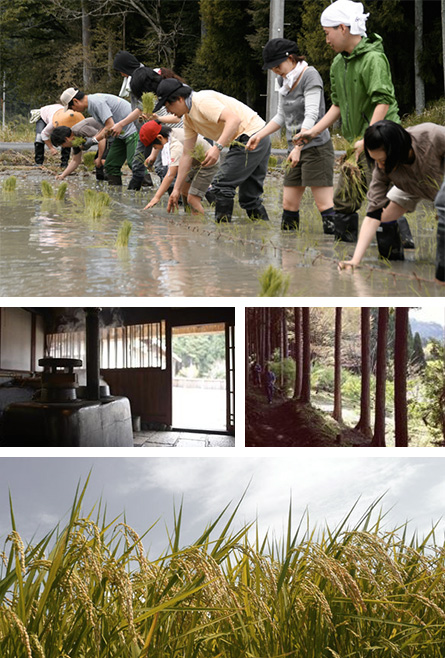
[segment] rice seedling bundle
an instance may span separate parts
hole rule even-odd
[[[16,176],[11,176],[4,180],[2,187],[4,192],[10,192],[15,191],[17,183],[17,179]]]
[[[285,296],[289,286],[289,275],[284,275],[284,273],[271,265],[263,271],[259,278],[261,288],[259,296]]]
[[[96,157],[96,153],[92,151],[88,151],[90,152],[86,152],[83,156],[83,163],[85,167],[90,170],[94,169],[95,165],[94,161]]]
[[[62,182],[59,186],[56,193],[56,200],[63,200],[65,197],[68,186],[67,182]]]
[[[353,144],[348,144],[346,148],[346,152],[341,161],[340,166],[340,174],[344,182],[342,190],[343,199],[350,199],[356,202],[357,205],[360,205],[366,196],[367,188],[364,176],[357,163]]]
[[[201,143],[196,143],[191,153],[191,157],[195,160],[196,160],[200,163],[202,163],[206,157],[206,153],[204,145]]]
[[[46,198],[50,198],[54,197],[54,190],[51,184],[46,180],[42,180],[41,183],[41,190],[42,196]]]
[[[152,92],[144,92],[141,98],[143,110],[143,113],[148,116],[153,115],[155,105],[157,100],[156,95]]]
[[[111,200],[110,196],[104,192],[88,189],[84,191],[84,202],[85,210],[88,215],[93,218],[97,218],[102,216],[107,207],[109,207]]]
[[[128,246],[129,237],[132,228],[132,224],[129,220],[124,220],[120,226],[115,244],[116,247],[124,247]]]
[[[72,147],[76,148],[80,148],[85,144],[86,140],[84,137],[80,136],[76,136],[72,141]]]
[[[294,529],[291,504],[283,538],[260,537],[258,525],[237,523],[240,500],[227,520],[228,506],[184,548],[180,547],[182,508],[174,514],[174,530],[168,534],[165,550],[155,559],[147,559],[142,542],[149,530],[141,536],[124,523],[106,521],[102,508],[85,515],[80,512],[87,485],[76,495],[67,526],[57,527],[41,540],[25,546],[17,530],[11,505],[11,531],[6,540],[0,571],[0,655],[17,658],[85,658],[89,656],[129,658],[239,658],[243,656],[326,658],[339,656],[385,658],[442,658],[445,644],[445,547],[435,539],[434,531],[420,541],[416,533],[410,538],[406,526],[390,531],[383,527],[384,514],[375,510],[379,500],[371,505],[358,522],[349,527],[355,506],[337,527],[313,531],[306,513]]]

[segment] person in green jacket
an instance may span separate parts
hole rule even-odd
[[[354,145],[356,158],[362,174],[362,193],[353,195],[349,192],[343,177],[341,176],[334,195],[334,234],[336,239],[348,242],[356,242],[358,232],[358,212],[370,182],[372,173],[366,161],[364,153],[363,136],[367,127],[380,120],[387,119],[400,123],[399,112],[394,90],[389,63],[383,49],[382,38],[376,34],[372,34],[368,37],[366,31],[366,22],[369,14],[363,13],[363,3],[350,0],[337,0],[324,10],[321,16],[321,23],[326,36],[326,41],[337,54],[333,61],[330,71],[332,105],[322,119],[309,130],[301,132],[294,136],[294,143],[301,144],[312,140],[337,120],[341,119],[343,136]],[[406,219],[402,217],[399,226],[403,233],[402,240],[405,246],[413,248],[412,239]]]

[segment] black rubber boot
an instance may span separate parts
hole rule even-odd
[[[96,180],[107,180],[107,177],[105,173],[104,167],[103,165],[100,167],[95,167],[95,172]]]
[[[333,219],[334,219],[334,238],[339,241],[351,243],[357,241],[358,235],[358,213],[346,214],[335,212]]]
[[[299,229],[300,214],[299,211],[295,211],[283,210],[282,214],[281,227],[281,231],[295,231]]]
[[[132,177],[130,180],[127,190],[140,190],[142,185],[143,179],[139,178]]]
[[[253,221],[269,221],[269,218],[266,210],[264,206],[262,205],[252,210],[246,210],[248,217]]]
[[[234,204],[234,200],[227,198],[220,198],[215,201],[215,223],[227,222],[231,222]]]
[[[119,175],[107,174],[107,180],[109,185],[117,186],[121,186],[122,184],[122,179],[121,175]]]
[[[36,142],[34,143],[35,155],[35,163],[38,165],[42,165],[44,162],[44,158],[45,146],[43,142]]]
[[[215,192],[213,190],[210,186],[205,194],[205,197],[208,203],[211,205],[215,204],[216,198]]]
[[[415,246],[413,237],[407,220],[405,216],[401,216],[397,221],[399,229],[400,237],[402,244],[404,249],[415,249]]]
[[[324,234],[331,235],[335,235],[335,225],[334,221],[335,211],[333,207],[320,212],[322,220]]]
[[[151,176],[148,172],[144,177],[142,181],[142,187],[153,187],[154,184]]]
[[[71,149],[70,147],[62,147],[61,150],[61,168],[65,168],[68,166],[69,158],[70,160]]]
[[[400,236],[399,226],[397,221],[386,223],[381,223],[376,233],[379,255],[386,260],[404,260],[404,251]]]

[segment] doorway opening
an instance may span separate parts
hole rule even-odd
[[[228,432],[228,386],[227,329],[224,323],[213,324],[172,327],[172,424],[174,428],[201,431]]]

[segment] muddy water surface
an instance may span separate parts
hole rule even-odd
[[[180,211],[178,215],[167,215],[164,203],[150,211],[141,210],[153,193],[149,191],[135,192],[108,187],[105,183],[96,183],[91,176],[68,178],[68,191],[64,202],[41,198],[40,182],[44,177],[57,187],[58,183],[39,170],[2,172],[0,183],[12,173],[18,177],[17,191],[0,195],[0,295],[6,296],[257,296],[260,292],[259,276],[271,264],[289,276],[288,296],[444,296],[444,287],[434,283],[435,226],[431,206],[421,210],[412,222],[418,249],[407,253],[405,262],[386,265],[378,261],[376,247],[371,247],[363,268],[353,273],[337,271],[337,260],[352,255],[353,245],[335,246],[331,237],[323,235],[320,218],[308,193],[303,214],[300,234],[282,234],[279,229],[281,210],[281,180],[268,176],[265,203],[271,218],[271,223],[251,224],[239,209],[231,225],[214,225],[212,208],[207,209],[205,218],[193,217]],[[109,191],[113,202],[102,217],[93,220],[86,215],[82,205],[83,191],[88,187]],[[128,247],[114,247],[118,231],[123,219],[133,223]]]

